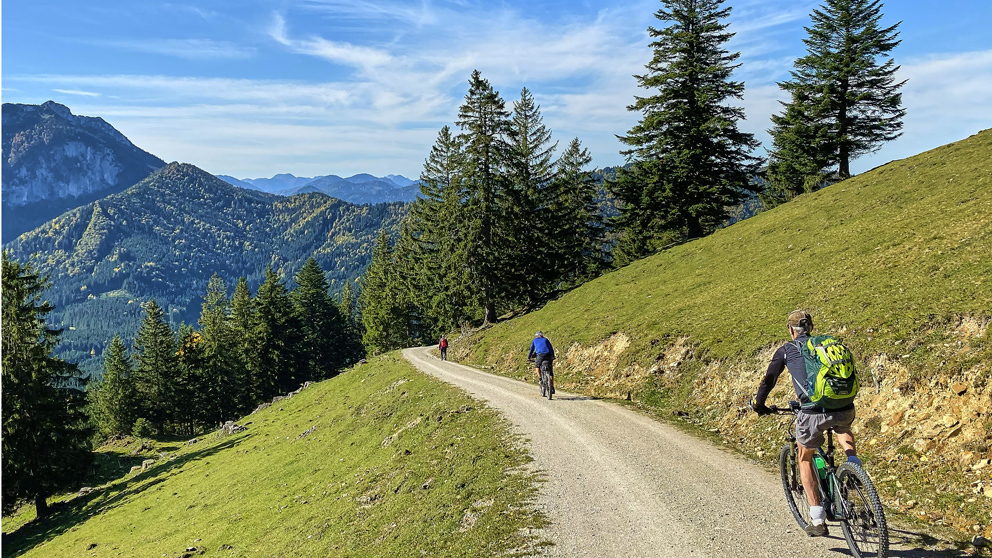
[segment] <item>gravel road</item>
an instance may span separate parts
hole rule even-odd
[[[778,476],[707,441],[689,436],[670,426],[611,403],[559,391],[552,402],[540,397],[536,385],[482,372],[474,368],[440,360],[429,354],[430,348],[404,349],[403,355],[418,368],[464,390],[502,412],[530,442],[529,449],[535,460],[534,466],[547,475],[537,503],[552,522],[544,535],[555,544],[544,552],[546,556],[574,558],[585,557],[736,557],[757,558],[850,556],[839,525],[831,524],[829,537],[810,538],[800,531],[786,506]],[[892,557],[936,556],[926,551],[893,544]],[[905,541],[912,533],[896,530],[892,538]]]

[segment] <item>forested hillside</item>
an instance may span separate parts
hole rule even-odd
[[[195,323],[209,277],[216,272],[231,286],[244,275],[253,291],[263,280],[267,265],[284,278],[290,278],[311,255],[326,272],[332,291],[355,279],[369,262],[375,238],[381,228],[394,231],[406,205],[399,203],[357,206],[320,194],[307,194],[286,198],[235,187],[191,165],[173,163],[127,190],[68,212],[5,246],[21,262],[33,257],[38,271],[51,276],[53,287],[48,295],[57,307],[54,321],[66,328],[63,357],[73,362],[102,354],[103,346],[118,332],[127,335],[136,330],[142,313],[140,303],[154,297],[165,310],[170,323]]]

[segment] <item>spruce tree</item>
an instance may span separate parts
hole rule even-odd
[[[737,205],[758,188],[750,182],[757,169],[757,159],[749,154],[759,145],[753,136],[738,130],[738,122],[745,117],[742,108],[730,105],[733,100],[743,98],[744,84],[730,79],[740,53],[729,53],[723,46],[734,35],[726,30],[730,7],[722,8],[723,0],[663,0],[664,7],[656,12],[655,17],[668,25],[660,29],[649,27],[653,57],[645,74],[635,76],[640,87],[650,90],[650,96],[637,97],[628,110],[642,112],[642,119],[619,140],[630,148],[621,152],[631,163],[630,167],[618,171],[617,180],[609,185],[620,204],[620,215],[616,222],[622,236],[621,248],[628,259],[650,254],[672,239],[696,238],[712,232],[727,219],[730,207]]]
[[[796,60],[791,80],[779,83],[779,87],[791,95],[784,114],[773,119],[775,127],[770,131],[775,141],[770,172],[777,173],[781,181],[790,179],[790,166],[804,170],[810,163],[802,148],[797,155],[794,146],[815,145],[814,154],[826,154],[825,166],[836,165],[838,178],[850,177],[850,160],[880,149],[881,145],[900,136],[904,114],[900,90],[906,81],[896,82],[895,75],[899,68],[888,54],[899,44],[897,28],[899,23],[886,28],[881,26],[881,0],[826,0],[822,6],[811,14],[812,26],[806,28],[808,36],[804,41],[808,54]],[[798,193],[808,186],[791,177],[791,192]],[[813,167],[824,162],[817,157],[812,157]],[[817,174],[799,175],[803,179]]]
[[[376,246],[373,251],[372,261],[362,278],[359,302],[364,330],[363,343],[367,352],[372,355],[380,354],[394,349],[412,346],[413,340],[409,332],[410,319],[406,295],[400,282],[397,267],[388,235],[383,229],[379,235]]]
[[[211,402],[205,419],[208,424],[215,424],[235,418],[242,411],[248,382],[245,362],[239,355],[239,342],[232,317],[231,303],[227,296],[227,286],[221,277],[215,273],[208,282],[199,320],[204,371],[209,381],[206,387]]]
[[[90,410],[98,432],[104,438],[128,434],[133,426],[138,412],[132,367],[125,344],[119,335],[115,335],[104,352],[103,374],[99,382],[92,385]]]
[[[0,367],[2,400],[2,506],[4,516],[13,512],[21,502],[34,500],[38,518],[48,514],[47,497],[79,481],[92,461],[88,440],[90,434],[84,413],[83,382],[75,366],[51,355],[59,343],[60,330],[49,327],[45,320],[55,307],[41,297],[49,285],[48,280],[39,276],[30,265],[23,265],[13,260],[4,251],[2,258],[2,363]]]
[[[411,290],[433,318],[436,329],[433,336],[456,327],[460,321],[469,319],[478,312],[480,298],[474,295],[469,274],[467,245],[470,228],[468,224],[474,217],[469,214],[465,201],[465,162],[462,141],[445,125],[441,130],[420,175],[421,195],[412,205],[406,221],[410,235],[416,242],[417,246],[408,250],[401,240],[399,258],[414,264],[406,267],[417,269],[408,275]]]
[[[204,351],[204,339],[200,332],[196,331],[189,324],[181,324],[177,333],[178,341],[177,353],[178,367],[178,374],[171,387],[172,400],[171,405],[171,416],[177,432],[186,435],[193,435],[206,425],[217,425],[216,398],[213,371],[208,368]]]
[[[338,306],[340,312],[345,321],[344,344],[345,366],[356,361],[364,356],[361,338],[361,323],[357,311],[357,302],[352,280],[348,281],[340,293],[340,300]]]
[[[557,288],[558,267],[556,227],[559,223],[560,215],[555,214],[557,193],[555,189],[557,168],[554,156],[557,142],[552,143],[550,130],[544,125],[540,110],[529,90],[523,87],[520,99],[514,103],[509,136],[507,174],[509,181],[502,213],[499,242],[502,274],[500,284],[507,300],[518,300],[530,308]]]
[[[252,340],[255,345],[254,353],[257,361],[253,366],[253,385],[258,386],[263,401],[296,389],[304,379],[305,371],[301,356],[300,322],[284,282],[280,278],[269,265],[265,273],[266,280],[259,288],[255,301],[257,312],[257,319]]]
[[[768,186],[760,196],[764,207],[769,208],[784,202],[801,193],[813,191],[828,183],[830,179],[826,170],[830,164],[829,129],[822,117],[817,115],[819,108],[811,103],[808,93],[800,89],[791,91],[792,102],[783,104],[786,111],[781,115],[772,115],[773,127],[769,132],[772,138],[773,146],[770,152],[767,176]]]
[[[574,137],[557,162],[558,173],[555,180],[554,230],[553,235],[556,247],[553,259],[548,263],[557,271],[557,280],[565,285],[574,285],[599,273],[605,265],[605,228],[602,215],[597,201],[597,184],[590,171],[584,169],[591,163],[591,156],[578,139]]]
[[[154,424],[160,434],[165,434],[165,424],[172,416],[174,397],[174,388],[180,372],[175,335],[165,320],[165,313],[154,298],[144,305],[146,314],[135,340],[133,355],[136,362],[136,367],[134,373],[135,387],[139,403],[139,418],[144,418]]]
[[[309,380],[330,378],[343,366],[346,356],[346,324],[344,318],[328,292],[329,286],[323,271],[314,258],[310,257],[296,274],[295,279],[298,286],[291,295],[301,327],[302,347],[301,363],[305,368],[304,377]]]
[[[463,251],[468,280],[474,294],[484,312],[484,323],[497,322],[497,307],[501,303],[500,292],[501,266],[505,261],[500,247],[502,207],[505,203],[507,184],[506,171],[509,158],[508,138],[512,132],[508,113],[503,100],[479,71],[474,70],[469,81],[469,90],[459,110],[457,124],[461,131],[458,136],[463,148],[462,195],[465,221],[465,233],[459,248]]]
[[[256,382],[260,376],[258,369],[258,347],[255,341],[255,334],[258,317],[257,309],[245,277],[240,277],[235,287],[231,302],[230,326],[233,339],[233,347],[237,370],[243,386],[235,392],[240,398],[234,406],[239,412],[247,412],[263,400],[262,386]]]

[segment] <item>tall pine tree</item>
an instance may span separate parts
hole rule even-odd
[[[357,303],[353,281],[348,281],[340,293],[339,310],[345,322],[345,335],[344,339],[346,359],[344,365],[352,363],[364,356],[364,350],[362,346],[360,320],[357,311]]]
[[[509,117],[503,100],[479,71],[474,70],[469,81],[469,90],[459,110],[457,124],[461,131],[458,137],[463,146],[462,197],[464,206],[465,232],[459,248],[464,251],[464,259],[468,282],[479,304],[484,310],[484,322],[493,324],[497,321],[501,290],[500,279],[504,260],[500,245],[503,207],[506,202],[507,178],[506,174],[509,158],[508,138],[512,133]]]
[[[215,273],[209,281],[198,321],[202,338],[201,356],[206,376],[209,380],[207,387],[211,402],[206,421],[214,424],[233,419],[247,409],[243,403],[248,386],[247,366],[245,360],[239,357],[239,342],[232,317],[231,302],[227,296],[227,286],[221,277]]]
[[[175,335],[165,320],[165,313],[153,297],[145,306],[145,316],[136,338],[133,354],[136,362],[136,367],[134,372],[135,386],[139,401],[139,417],[152,422],[161,434],[165,432],[166,422],[172,418],[175,385],[180,373]]]
[[[762,203],[769,208],[784,202],[801,193],[813,191],[828,183],[830,179],[826,170],[832,160],[829,129],[822,115],[822,108],[812,102],[809,92],[796,88],[791,93],[792,102],[783,104],[786,111],[781,115],[772,115],[773,127],[769,132],[772,138],[773,146],[770,152],[767,176],[768,186],[761,196]]]
[[[640,86],[651,91],[649,96],[636,98],[628,110],[642,112],[642,119],[619,140],[631,148],[621,151],[631,163],[630,168],[619,169],[617,180],[609,185],[620,204],[620,215],[616,222],[622,237],[621,249],[628,260],[650,254],[672,239],[700,237],[711,232],[727,219],[730,208],[744,201],[750,193],[758,190],[751,180],[757,169],[758,160],[750,154],[759,144],[752,135],[738,130],[738,122],[745,117],[742,108],[730,105],[732,100],[743,98],[744,84],[730,79],[740,53],[729,53],[723,46],[734,34],[727,32],[730,7],[722,8],[723,0],[663,0],[664,7],[656,12],[655,17],[668,25],[660,29],[649,27],[653,57],[644,75],[635,76]]]
[[[5,251],[2,256],[2,338],[2,409],[2,506],[4,515],[13,512],[22,501],[34,501],[38,518],[48,514],[47,497],[79,481],[92,461],[88,440],[90,434],[84,418],[83,382],[75,366],[52,356],[62,331],[48,326],[45,319],[55,307],[41,297],[48,286],[47,279],[40,277],[31,267],[11,260]]]
[[[499,242],[502,276],[499,284],[503,289],[505,299],[520,302],[529,308],[545,298],[547,294],[558,287],[556,236],[559,215],[554,213],[557,194],[555,190],[557,167],[554,157],[557,142],[552,143],[551,132],[544,124],[540,109],[529,90],[523,87],[520,99],[513,104],[507,170],[508,181],[505,202],[501,205],[502,213]]]
[[[312,256],[305,263],[295,276],[297,287],[291,294],[301,328],[300,334],[302,338],[302,364],[305,368],[305,377],[310,380],[330,378],[344,365],[347,356],[346,323],[339,309],[328,292],[329,286],[323,271]]]
[[[130,433],[137,416],[137,406],[132,367],[125,344],[119,335],[115,335],[104,353],[103,373],[99,382],[92,384],[90,411],[100,435],[105,438]]]
[[[208,367],[204,351],[204,337],[189,324],[181,324],[177,334],[178,339],[177,348],[178,374],[170,387],[172,397],[170,414],[175,431],[185,435],[192,435],[204,427],[217,424],[216,400],[217,394],[215,390],[213,370]]]
[[[807,55],[796,60],[791,80],[779,83],[779,87],[790,94],[784,113],[773,117],[774,128],[770,130],[774,143],[769,172],[782,189],[789,193],[802,193],[826,166],[836,165],[838,178],[850,177],[850,160],[880,149],[881,145],[900,136],[904,114],[900,90],[906,81],[896,81],[895,76],[899,68],[888,54],[899,44],[897,28],[899,23],[886,28],[881,26],[881,0],[827,0],[811,17],[813,26],[806,28]]]
[[[276,395],[284,394],[297,388],[304,378],[306,370],[301,357],[301,328],[299,319],[284,283],[270,266],[265,271],[266,280],[259,288],[255,301],[257,316],[252,341],[255,347],[255,356],[257,360],[253,366],[253,384],[258,387],[262,400],[270,399]]]
[[[558,173],[554,182],[556,197],[553,212],[554,231],[552,235],[556,246],[554,258],[548,263],[556,272],[556,279],[565,286],[574,285],[599,273],[605,266],[605,228],[601,211],[597,202],[597,184],[590,171],[586,170],[592,159],[588,151],[582,147],[578,138],[573,138],[557,162]]]
[[[383,229],[379,235],[376,246],[373,251],[372,261],[362,278],[359,301],[364,329],[363,343],[368,353],[374,355],[398,348],[412,346],[414,340],[410,333],[411,322],[407,294],[399,278],[398,269],[388,235]]]
[[[234,356],[240,373],[244,383],[242,389],[235,392],[239,398],[234,407],[241,411],[248,411],[263,400],[262,386],[256,382],[260,376],[258,356],[258,347],[255,342],[255,332],[258,319],[258,314],[255,302],[252,296],[245,277],[240,277],[235,287],[231,302],[230,326],[232,331]]]

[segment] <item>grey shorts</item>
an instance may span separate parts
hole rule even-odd
[[[796,434],[797,442],[805,448],[812,449],[822,446],[825,441],[824,432],[831,427],[837,433],[845,434],[851,432],[851,426],[855,418],[855,409],[826,413],[808,413],[801,410],[796,416]]]

